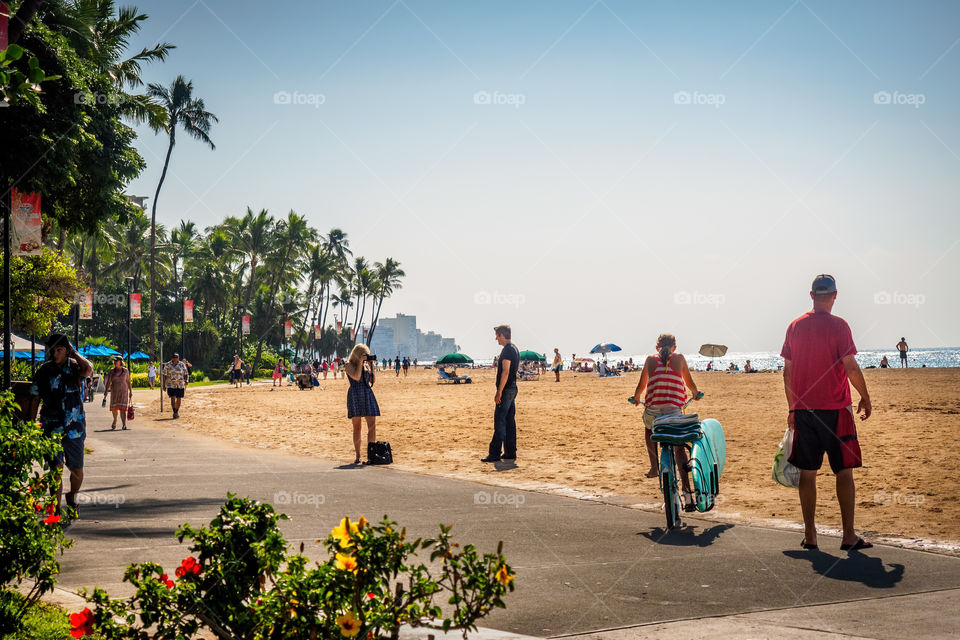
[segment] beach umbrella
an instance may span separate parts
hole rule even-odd
[[[87,345],[79,350],[79,354],[90,357],[107,357],[120,355],[120,352],[108,347],[100,345]]]
[[[520,359],[522,361],[545,361],[546,359],[545,355],[539,354],[533,351],[529,350],[524,350],[519,353]]]
[[[435,362],[438,364],[468,364],[473,363],[473,360],[465,354],[461,353],[450,353],[443,356]]]
[[[590,353],[601,354],[606,354],[612,352],[618,352],[622,350],[619,346],[611,343],[601,343],[596,345],[593,349],[591,349]]]
[[[130,360],[141,360],[150,359],[149,355],[141,351],[137,351],[130,355]],[[123,354],[124,359],[126,359],[127,355]]]
[[[700,347],[699,353],[706,357],[723,357],[727,351],[728,347],[724,345],[712,344],[705,344]]]
[[[712,359],[716,357],[720,357],[724,356],[728,348],[726,345],[712,344],[705,344],[700,347],[699,353],[704,356]]]

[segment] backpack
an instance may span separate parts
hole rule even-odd
[[[368,443],[367,454],[367,464],[374,465],[387,465],[393,463],[392,451],[389,442],[382,441]]]

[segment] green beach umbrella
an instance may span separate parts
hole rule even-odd
[[[545,355],[539,354],[534,351],[528,350],[524,350],[519,353],[520,359],[522,361],[546,361]]]
[[[468,364],[473,363],[473,360],[465,354],[461,353],[449,353],[437,360],[437,364]]]

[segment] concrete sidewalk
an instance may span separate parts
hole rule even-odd
[[[798,533],[688,519],[688,528],[665,534],[661,515],[610,505],[403,472],[388,468],[342,466],[332,462],[243,447],[179,431],[174,420],[134,420],[129,431],[110,431],[107,412],[88,405],[88,433],[83,515],[68,531],[76,543],[63,557],[62,588],[103,586],[116,596],[130,593],[120,580],[126,564],[150,559],[172,570],[188,552],[172,535],[180,523],[208,524],[229,491],[268,502],[291,517],[282,527],[292,546],[304,541],[308,556],[325,557],[317,543],[343,515],[376,519],[387,513],[415,536],[435,534],[438,523],[451,524],[456,540],[475,544],[480,551],[494,550],[499,540],[517,574],[516,591],[506,597],[507,608],[483,620],[484,627],[534,636],[580,635],[585,638],[685,637],[809,637],[821,633],[872,638],[924,637],[955,637],[960,624],[955,603],[960,587],[960,558],[882,546],[852,555],[839,551],[839,540],[821,535],[821,552],[800,551]]]

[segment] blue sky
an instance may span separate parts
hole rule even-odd
[[[960,346],[955,277],[960,266],[958,84],[960,76],[960,5],[954,2],[650,2],[602,1],[482,2],[403,1],[254,3],[205,1],[141,3],[150,19],[135,46],[166,40],[178,45],[167,63],[146,68],[147,81],[166,83],[182,73],[221,121],[212,132],[216,151],[179,136],[157,217],[169,226],[186,217],[204,226],[253,206],[280,216],[294,208],[322,232],[337,226],[349,233],[353,250],[373,260],[399,259],[407,273],[403,288],[382,311],[418,314],[421,327],[455,337],[469,354],[485,358],[496,351],[491,326],[508,321],[522,347],[581,353],[598,341],[615,341],[631,353],[646,351],[661,331],[677,333],[681,349],[692,351],[703,342],[724,342],[734,350],[778,350],[787,323],[809,307],[806,291],[817,272],[834,273],[841,289],[836,312],[849,320],[860,348],[892,346],[904,334],[917,346]],[[153,196],[167,141],[144,129],[139,146],[149,166],[129,192]]]

